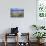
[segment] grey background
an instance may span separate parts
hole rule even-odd
[[[29,27],[33,24],[36,24],[36,0],[18,0],[20,1],[16,0],[0,0],[0,34],[5,34],[5,32],[10,32],[10,28],[13,27],[17,27],[15,26],[19,27],[19,32],[22,32],[20,33],[25,32],[25,33],[28,32],[30,33],[30,37],[32,40],[31,36],[32,38],[32,32],[33,32],[31,27]],[[10,8],[23,8],[24,10],[24,18],[11,18],[10,15]],[[0,43],[2,40],[1,39],[3,38],[0,37]]]

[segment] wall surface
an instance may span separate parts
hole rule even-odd
[[[10,32],[10,29],[9,28],[13,27],[17,27],[15,26],[19,27],[19,32],[29,32],[31,37],[32,37],[32,29],[29,27],[33,24],[36,24],[36,0],[0,0],[0,34],[2,34],[6,32]],[[24,18],[11,18],[10,15],[10,8],[23,8],[24,10]],[[1,38],[1,37],[0,36],[0,38]]]

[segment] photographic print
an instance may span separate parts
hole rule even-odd
[[[10,10],[11,14],[10,12],[11,16],[12,17],[24,17],[24,9],[15,8],[11,8],[11,12]]]

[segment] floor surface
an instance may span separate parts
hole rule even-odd
[[[10,42],[10,44],[9,42],[7,46],[16,46],[15,41],[14,43]],[[34,42],[30,43],[30,46],[37,46],[37,43],[32,43]],[[4,45],[3,41],[2,44],[0,41],[0,46],[4,46]],[[46,43],[42,44],[44,45],[40,45],[42,46],[46,46]],[[26,46],[24,45],[19,45],[22,46]]]

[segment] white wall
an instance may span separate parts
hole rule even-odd
[[[8,30],[9,28],[18,26],[19,27],[19,31],[22,32],[30,32],[30,35],[32,35],[32,31],[30,27],[32,24],[36,24],[36,0],[0,0],[0,34],[4,34],[2,33],[10,31]],[[10,15],[10,8],[23,8],[24,10],[24,18],[11,18]]]

